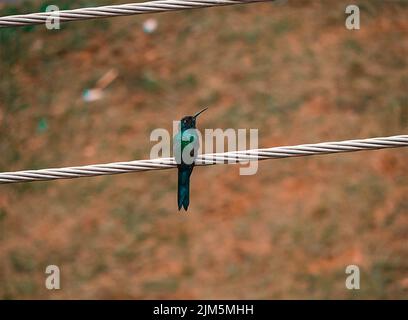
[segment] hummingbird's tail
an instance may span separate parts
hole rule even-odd
[[[193,168],[194,167],[182,167],[178,169],[178,208],[180,211],[182,207],[187,211],[189,205],[190,185],[190,178]]]

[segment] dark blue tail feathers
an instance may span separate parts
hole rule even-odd
[[[182,207],[187,211],[189,205],[190,187],[190,178],[193,167],[180,167],[178,170],[178,207],[180,211]]]

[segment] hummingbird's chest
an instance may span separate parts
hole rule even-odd
[[[177,163],[183,163],[183,157],[186,156],[191,157],[195,159],[198,153],[199,143],[199,137],[196,128],[180,131],[174,138],[173,150]]]
[[[197,129],[193,128],[187,130],[181,131],[175,136],[174,140],[175,144],[179,145],[180,148],[183,149],[189,145],[191,144],[195,145],[199,145],[199,140],[198,136]]]

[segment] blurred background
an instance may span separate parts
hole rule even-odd
[[[348,1],[324,1],[298,0],[225,7],[67,23],[59,30],[46,30],[44,26],[0,29],[0,171],[7,171],[90,164],[148,158],[151,149],[150,132],[157,127],[172,130],[172,122],[205,106],[211,107],[200,119],[198,128],[259,128],[260,147],[406,134],[408,123],[408,1],[357,1],[361,14],[361,31],[349,31],[344,26]],[[176,170],[0,186],[0,298],[92,299],[123,298],[254,299],[307,298],[406,298],[408,293],[408,165],[406,148],[261,162],[256,176],[239,176],[239,166],[229,165],[196,168],[192,177],[191,205],[187,214],[176,210]],[[50,1],[1,1],[0,16],[43,11],[48,4],[55,4],[64,9],[127,2],[121,1],[54,0]],[[57,264],[61,270],[61,291],[49,291],[44,287],[46,265]],[[361,269],[361,290],[345,289],[345,267],[356,263]],[[90,89],[104,87],[103,94]]]

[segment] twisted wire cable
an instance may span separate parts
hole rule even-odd
[[[61,22],[111,17],[160,12],[200,8],[218,6],[222,6],[238,4],[243,4],[255,2],[265,2],[274,0],[161,0],[157,1],[150,1],[138,3],[133,3],[118,5],[103,6],[77,9],[45,12],[0,17],[0,27],[24,26],[29,25],[42,24],[46,23],[47,19],[54,18],[58,16]]]
[[[326,142],[314,144],[307,144],[292,146],[275,147],[263,149],[257,149],[220,153],[202,154],[197,157],[195,164],[199,166],[230,163],[239,163],[257,160],[261,160],[282,158],[308,156],[335,153],[351,152],[389,148],[408,147],[408,135],[400,135],[396,136],[334,142]],[[61,168],[8,172],[0,173],[0,184],[61,179],[65,179],[136,172],[154,170],[159,170],[176,168],[177,164],[174,158],[160,158],[149,160],[141,160],[82,166]]]

